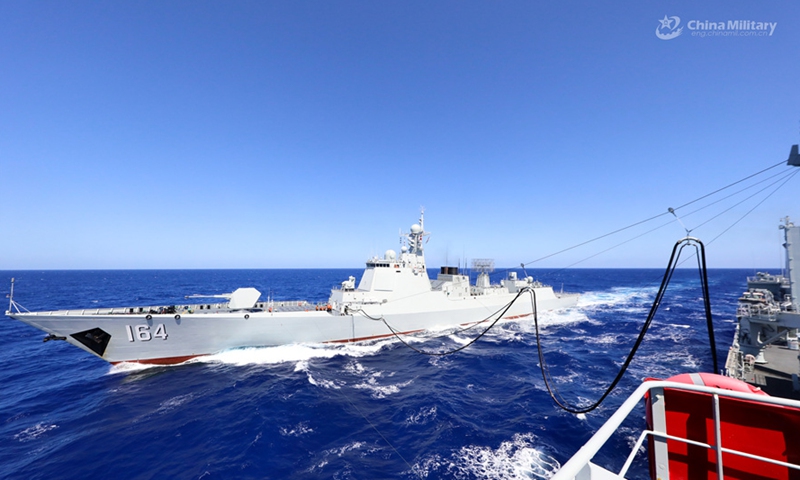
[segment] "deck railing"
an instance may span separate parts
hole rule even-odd
[[[617,410],[577,453],[557,471],[551,480],[589,480],[593,478],[617,478],[624,479],[634,459],[647,438],[651,437],[662,442],[668,440],[685,443],[710,450],[715,452],[718,478],[724,479],[723,453],[748,458],[752,460],[800,471],[800,465],[772,459],[738,450],[725,448],[721,434],[720,407],[720,398],[737,399],[777,407],[791,407],[797,410],[800,417],[800,402],[783,398],[732,391],[709,387],[664,381],[647,381],[642,384]],[[643,430],[626,461],[617,474],[590,462],[605,444],[618,430],[628,416],[649,391],[652,396],[663,395],[664,389],[703,393],[711,395],[714,407],[714,445],[671,435],[661,430]],[[657,463],[668,462],[660,458]]]
[[[166,313],[172,314],[177,313],[183,314],[190,313],[209,313],[217,311],[225,311],[229,308],[228,303],[215,303],[148,306],[92,308],[88,309],[77,309],[31,312],[13,301],[14,313],[23,313],[31,315],[57,316],[94,315],[140,315]],[[287,301],[258,301],[253,308],[267,311],[300,311],[327,310],[327,303],[323,302],[314,303],[304,300],[291,300]]]

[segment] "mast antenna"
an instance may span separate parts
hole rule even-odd
[[[8,296],[9,300],[9,303],[8,312],[11,312],[14,304],[13,298],[14,290],[15,278],[11,277],[11,283],[10,292]]]

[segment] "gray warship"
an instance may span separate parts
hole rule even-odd
[[[28,311],[13,299],[13,278],[7,316],[37,328],[48,334],[43,340],[62,340],[111,363],[176,364],[201,356],[236,348],[272,346],[296,343],[344,343],[366,341],[435,329],[450,328],[503,319],[514,319],[532,316],[534,312],[568,308],[576,305],[580,295],[555,291],[530,277],[519,279],[513,270],[498,285],[490,283],[488,272],[493,269],[493,262],[479,262],[480,275],[472,286],[469,276],[455,267],[442,267],[435,281],[429,278],[424,256],[425,232],[422,212],[418,224],[411,225],[410,232],[401,234],[401,251],[387,250],[383,257],[370,257],[358,286],[353,275],[333,289],[326,304],[314,304],[305,300],[275,302],[270,298],[263,300],[259,291],[252,287],[242,287],[231,293],[214,295],[191,295],[186,298],[224,298],[228,302],[159,306],[134,306],[103,308],[81,308],[53,311]],[[516,301],[521,295],[530,293],[531,301],[527,298]]]
[[[798,332],[800,328],[800,264],[795,263],[800,257],[800,227],[786,217],[780,227],[784,231],[785,273],[777,275],[761,272],[747,279],[747,289],[739,299],[737,314],[738,323],[734,339],[726,360],[726,375],[762,388],[766,392],[773,396],[800,399],[800,372]]]

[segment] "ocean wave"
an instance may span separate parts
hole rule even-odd
[[[303,421],[296,425],[289,427],[282,427],[278,430],[282,436],[293,437],[298,437],[314,431],[313,429],[309,427],[307,421]]]
[[[635,301],[644,302],[652,301],[658,289],[655,287],[644,287],[640,288],[628,287],[617,287],[607,291],[586,292],[581,295],[578,301],[577,308],[588,309],[596,307],[601,307],[616,306],[631,303]]]
[[[324,468],[329,462],[331,457],[339,458],[350,452],[363,449],[367,445],[365,442],[355,441],[356,442],[351,442],[341,447],[328,449],[321,451],[322,460],[319,461],[306,470],[309,473],[313,473]]]
[[[254,347],[228,350],[220,353],[201,357],[188,361],[202,363],[219,363],[238,366],[251,365],[263,365],[278,364],[310,360],[319,358],[328,359],[340,356],[359,357],[375,355],[392,342],[386,341],[372,343],[344,344],[293,344],[270,347]]]
[[[58,425],[41,422],[35,425],[25,429],[14,435],[14,439],[22,443],[33,441],[50,431],[58,428]]]
[[[461,447],[447,458],[436,455],[427,456],[413,466],[413,473],[420,478],[426,478],[431,475],[440,473],[449,478],[463,479],[468,478],[490,479],[549,478],[561,467],[558,461],[534,447],[536,438],[532,433],[516,434],[510,440],[502,442],[496,449],[487,446],[473,445]]]
[[[108,374],[132,373],[154,368],[167,368],[192,364],[220,364],[238,366],[261,365],[271,365],[311,360],[316,358],[329,359],[339,356],[358,357],[370,356],[379,353],[385,346],[395,343],[395,339],[372,342],[365,342],[349,344],[290,344],[278,346],[241,348],[228,350],[218,353],[196,357],[176,365],[165,365],[143,364],[131,362],[123,362],[110,367]]]
[[[376,379],[372,378],[360,384],[354,385],[354,388],[367,390],[371,393],[371,397],[377,399],[382,399],[388,396],[399,392],[401,388],[406,387],[414,382],[410,380],[396,384],[382,385],[378,384]]]
[[[401,388],[406,387],[413,383],[413,379],[404,382],[383,384],[380,381],[384,375],[384,371],[370,371],[361,367],[360,369],[350,370],[364,379],[361,382],[353,385],[353,388],[369,391],[372,398],[378,399],[382,399],[388,396],[399,392]],[[387,375],[388,378],[395,376],[393,371]]]
[[[407,425],[423,425],[428,423],[436,418],[437,414],[437,406],[431,406],[429,407],[422,407],[414,414],[406,418],[405,423]]]
[[[169,412],[173,410],[190,401],[197,396],[196,392],[190,393],[173,397],[161,402],[159,406],[155,412],[157,414],[164,414]]]

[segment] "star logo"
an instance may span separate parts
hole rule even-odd
[[[679,28],[680,22],[680,18],[676,16],[669,16],[665,15],[664,19],[658,20],[661,26],[657,26],[655,33],[658,38],[664,40],[670,40],[681,35],[683,27]]]

